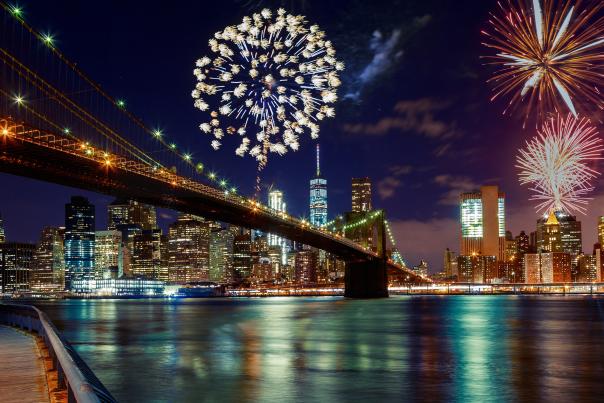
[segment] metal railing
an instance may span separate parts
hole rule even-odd
[[[69,343],[57,330],[46,314],[34,306],[17,304],[0,304],[0,323],[15,327],[19,327],[35,333],[42,337],[52,359],[53,369],[57,369],[59,387],[67,389],[67,402],[90,403],[112,403],[117,401],[110,393]]]

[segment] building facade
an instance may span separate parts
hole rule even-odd
[[[123,274],[123,260],[122,233],[117,230],[108,230],[104,231],[95,231],[95,279],[110,279],[120,278]]]
[[[209,253],[209,279],[212,281],[223,284],[228,284],[232,283],[234,279],[233,264],[233,254],[234,236],[232,232],[226,229],[212,231],[210,236]]]
[[[279,190],[270,190],[268,197],[268,207],[278,212],[286,213],[286,204],[284,201],[283,193]],[[285,265],[287,258],[287,253],[289,250],[289,245],[288,241],[284,238],[274,234],[267,234],[267,241],[269,246],[276,246],[280,247],[281,251],[281,263]]]
[[[169,226],[168,241],[168,273],[169,281],[174,283],[181,284],[192,282],[207,281],[209,278],[209,253],[210,231],[210,222],[206,221],[199,217],[187,214],[180,214],[177,221]]]
[[[42,231],[31,262],[31,280],[30,282],[32,291],[46,292],[59,291],[64,290],[64,229],[55,227],[44,227]]]
[[[132,257],[131,268],[132,276],[154,280],[167,281],[168,275],[166,268],[162,266],[161,253],[161,243],[162,231],[159,229],[151,229],[149,230],[142,230],[141,233],[134,236],[132,248]]]
[[[71,198],[71,202],[65,205],[65,235],[64,240],[65,262],[65,288],[71,290],[71,280],[75,279],[88,280],[94,279],[95,275],[94,268],[95,258],[94,254],[95,244],[95,207],[85,197],[75,196]]]
[[[460,196],[461,242],[460,254],[466,256],[477,255],[496,256],[498,260],[505,260],[505,195],[495,186],[483,186],[478,193],[464,193]]]
[[[295,282],[301,285],[312,285],[317,283],[317,277],[318,255],[316,251],[312,250],[303,250],[297,252],[295,258]]]
[[[352,212],[366,212],[372,210],[372,195],[371,182],[370,178],[366,177],[360,178],[352,178]]]
[[[30,291],[30,273],[32,260],[36,247],[34,244],[11,242],[5,242],[0,245],[0,272],[2,292],[7,293],[15,293]]]

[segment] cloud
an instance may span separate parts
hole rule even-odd
[[[383,32],[379,30],[374,31],[369,41],[369,50],[372,55],[371,60],[360,70],[354,84],[354,88],[344,95],[344,99],[358,100],[364,88],[369,84],[396,64],[400,59],[404,52],[400,48],[403,37],[403,31],[399,28],[392,30],[389,35],[385,36]],[[414,32],[426,25],[432,18],[428,15],[415,18],[409,29]]]
[[[402,186],[402,182],[399,177],[409,174],[412,170],[412,167],[408,165],[394,165],[389,168],[389,175],[384,178],[377,183],[377,190],[378,194],[383,201],[395,195],[396,190]]]
[[[411,266],[418,264],[421,258],[428,262],[430,274],[442,270],[443,262],[443,252],[447,247],[456,251],[459,247],[459,225],[457,219],[447,218],[441,219],[431,219],[427,221],[411,220],[391,220],[390,223],[394,237],[397,241],[397,245],[407,264]]]
[[[377,187],[378,194],[382,200],[392,197],[395,193],[396,189],[400,187],[402,183],[400,180],[395,177],[390,176],[385,178],[378,182]]]
[[[465,176],[457,176],[445,174],[441,175],[434,176],[433,182],[448,190],[441,196],[437,204],[446,205],[457,205],[459,202],[459,195],[462,193],[476,191],[482,186],[470,178]]]
[[[403,132],[414,132],[429,138],[449,139],[459,135],[454,123],[448,123],[435,117],[435,114],[448,108],[449,103],[435,100],[428,98],[423,98],[416,100],[411,100],[399,101],[393,108],[394,115],[384,117],[374,123],[367,123],[345,124],[342,129],[349,134],[375,135],[376,136],[385,135],[394,131]]]

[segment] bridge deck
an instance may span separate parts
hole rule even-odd
[[[49,402],[49,394],[47,388],[46,374],[43,359],[33,337],[10,327],[0,325],[0,400],[5,403]]]

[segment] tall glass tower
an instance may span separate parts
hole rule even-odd
[[[270,190],[268,197],[268,207],[278,212],[286,212],[286,203],[284,202],[283,193],[279,190]],[[274,234],[268,233],[267,236],[269,246],[279,246],[282,252],[281,255],[281,264],[287,264],[287,253],[289,249],[287,240],[279,236]]]
[[[310,224],[319,227],[327,224],[327,181],[321,177],[320,170],[320,149],[317,143],[316,150],[316,177],[310,180]]]
[[[4,229],[3,222],[1,214],[0,215],[0,243],[4,243],[5,241],[5,234]]]
[[[71,198],[71,203],[65,204],[65,236],[64,240],[65,262],[65,286],[68,290],[72,289],[72,280],[94,280],[94,268],[95,228],[95,207],[84,197],[75,196]]]

